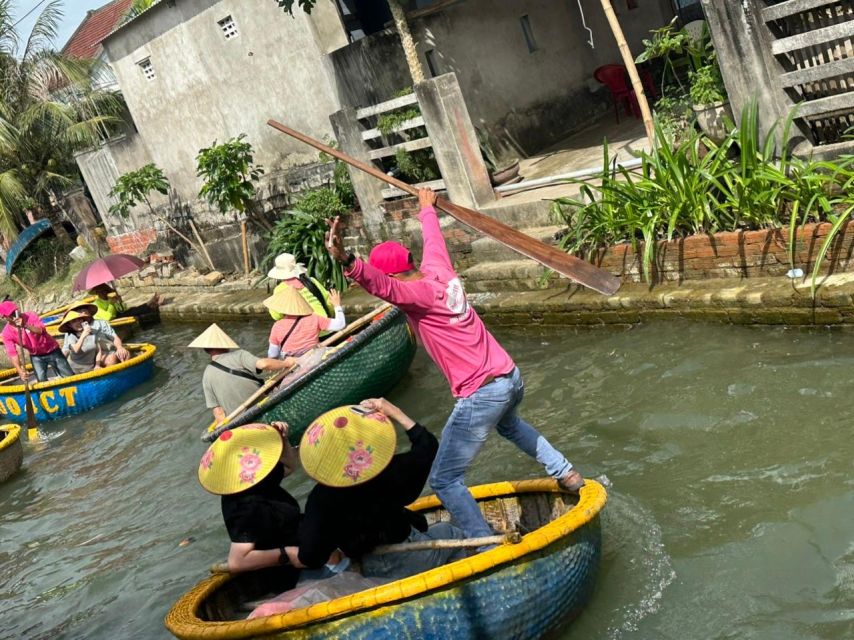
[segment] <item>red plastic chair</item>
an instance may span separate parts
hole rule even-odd
[[[629,84],[627,80],[627,73],[624,65],[614,64],[608,64],[600,67],[595,70],[593,75],[596,80],[607,87],[611,95],[615,110],[616,120],[619,124],[619,106],[621,102],[625,105],[626,112],[636,117],[639,117],[637,102],[634,91]]]

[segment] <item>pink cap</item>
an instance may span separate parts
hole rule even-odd
[[[6,317],[10,317],[19,310],[15,302],[11,301],[5,301],[0,304],[0,316]]]
[[[415,269],[409,249],[397,242],[393,241],[386,241],[374,247],[371,252],[369,258],[369,264],[377,268],[387,275],[400,273]]]

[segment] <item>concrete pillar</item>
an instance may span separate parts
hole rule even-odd
[[[759,130],[763,138],[777,122],[787,117],[791,104],[781,87],[779,78],[780,70],[779,64],[771,52],[771,34],[761,15],[763,3],[752,0],[731,1],[701,0],[704,9],[731,105],[737,122],[740,118],[742,110],[755,98],[758,103]],[[782,127],[778,127],[778,136]]]
[[[486,166],[481,155],[479,143],[455,74],[449,73],[416,84],[414,89],[439,168],[451,201],[462,206],[481,206],[493,201],[495,197]]]
[[[382,195],[383,183],[361,171],[348,165],[348,170],[354,189],[362,210],[364,227],[371,241],[378,241],[382,239],[385,214],[382,204],[384,200]],[[356,110],[352,108],[345,108],[334,113],[329,117],[341,150],[354,158],[371,164],[370,148],[361,136],[363,129],[356,116]]]

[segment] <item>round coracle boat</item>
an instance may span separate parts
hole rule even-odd
[[[414,357],[416,346],[414,337],[403,313],[395,307],[385,306],[377,309],[367,322],[356,321],[339,333],[321,362],[301,375],[285,379],[280,386],[259,400],[227,423],[231,427],[257,422],[269,424],[274,421],[288,422],[291,441],[296,444],[304,431],[317,416],[335,407],[357,403],[366,398],[379,397],[389,392],[405,374]],[[223,426],[214,431],[214,425],[210,425],[203,439],[212,441]]]
[[[590,597],[597,577],[601,553],[600,512],[608,498],[602,485],[589,479],[578,497],[560,491],[555,480],[545,479],[490,484],[470,488],[487,520],[497,530],[522,533],[520,543],[504,545],[416,575],[342,597],[271,616],[244,619],[252,606],[272,596],[259,571],[235,575],[215,574],[202,581],[175,604],[165,618],[166,629],[182,640],[235,640],[247,638],[318,639],[433,638],[519,640],[539,638],[578,614]],[[450,519],[434,495],[418,499],[410,508],[424,513],[430,523]]]
[[[79,414],[116,399],[125,392],[149,379],[153,373],[153,357],[157,347],[151,344],[125,345],[133,356],[127,361],[85,373],[31,384],[30,391],[37,422],[56,420]],[[27,419],[25,389],[13,368],[0,371],[0,416],[15,423],[25,423]]]
[[[84,303],[93,304],[97,296],[91,295],[80,300],[71,302],[59,307],[40,313],[39,315],[42,321],[46,324],[56,323],[60,321],[63,314],[74,305]]]
[[[0,426],[0,434],[3,438],[0,442],[0,483],[4,482],[17,472],[21,468],[23,457],[23,449],[20,436],[20,426],[13,424],[4,424]]]

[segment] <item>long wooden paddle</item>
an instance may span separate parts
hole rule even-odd
[[[25,391],[25,398],[27,421],[27,434],[28,440],[33,440],[38,439],[38,427],[35,416],[35,411],[32,400],[28,376],[22,379]],[[25,355],[26,351],[23,340],[23,330],[21,326],[17,327],[20,348],[24,371],[26,372],[26,364]]]
[[[492,218],[474,210],[454,204],[439,197],[436,203],[437,207],[460,222],[498,241],[517,252],[540,263],[549,268],[589,288],[606,295],[614,295],[621,285],[620,279],[588,262],[571,255],[524,234]],[[313,147],[361,170],[376,178],[412,195],[417,195],[418,190],[414,187],[388,175],[371,165],[353,158],[344,153],[271,119],[266,124]]]
[[[299,365],[295,366],[281,371],[269,379],[255,392],[227,416],[219,426],[212,430],[208,429],[201,436],[202,442],[212,442],[218,438],[220,434],[232,428],[228,423],[240,414],[279,383],[283,378],[294,370]],[[393,305],[385,303],[347,325],[346,327],[323,340],[318,346],[329,346],[341,337],[353,332],[369,322],[378,314],[390,310]]]

